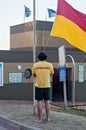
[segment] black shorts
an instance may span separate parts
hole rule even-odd
[[[46,100],[49,100],[50,98],[50,88],[39,88],[35,87],[35,99],[38,100],[44,100],[42,99]]]

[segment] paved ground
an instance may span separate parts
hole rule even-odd
[[[34,110],[33,104],[31,102],[17,101],[0,101],[0,130],[86,130],[86,119],[85,117],[77,116],[69,114],[67,114],[51,111],[51,120],[52,118],[51,122],[47,123],[46,124],[45,117],[45,112],[43,108],[43,122],[41,123],[36,123],[35,120],[37,117],[37,111],[35,107],[35,115],[33,114]]]
[[[0,122],[0,130],[16,130],[16,128],[10,125],[8,125],[4,123]]]

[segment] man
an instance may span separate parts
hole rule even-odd
[[[49,122],[50,120],[50,116],[49,118],[50,114],[50,105],[49,101],[50,97],[50,86],[51,88],[50,81],[50,77],[54,74],[54,70],[52,64],[46,61],[47,57],[47,56],[44,52],[40,52],[38,55],[39,62],[35,63],[34,64],[32,70],[32,74],[36,77],[35,92],[35,99],[37,100],[37,104],[38,118],[36,121],[37,122],[42,122],[42,101],[44,100],[45,105],[46,117],[46,121]]]

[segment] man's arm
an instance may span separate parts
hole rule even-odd
[[[53,65],[51,63],[51,71],[50,75],[51,77],[54,73]]]
[[[35,70],[35,68],[33,64],[32,73],[34,77],[36,77]]]

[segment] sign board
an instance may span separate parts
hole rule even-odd
[[[79,64],[78,67],[78,82],[84,82],[84,64]]]
[[[58,48],[59,58],[59,62],[60,66],[64,66],[66,62],[65,59],[65,50],[64,46],[62,46]]]
[[[64,46],[62,46],[58,48],[59,58],[59,66],[60,64],[59,71],[59,78],[60,82],[63,82],[63,86],[64,96],[64,107],[67,108],[67,98],[66,85],[66,68],[65,64],[66,66],[65,54],[65,50]]]
[[[0,86],[3,86],[3,62],[0,62]]]
[[[59,66],[59,81],[61,82],[65,82],[66,80],[66,67],[65,66],[61,66],[60,68]]]
[[[8,77],[9,81],[9,83],[22,83],[22,73],[18,73],[13,72],[9,73]]]

